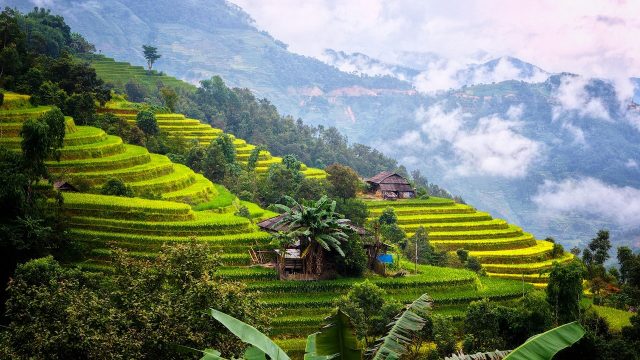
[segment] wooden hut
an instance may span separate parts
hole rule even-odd
[[[308,280],[321,278],[328,274],[311,274],[305,267],[304,254],[302,254],[301,241],[297,240],[287,248],[275,250],[276,255],[276,267],[278,271],[280,279],[303,279]],[[275,217],[264,220],[257,224],[261,229],[272,233],[285,232],[288,230],[286,225],[279,223],[285,215],[282,214]],[[323,266],[324,271],[331,270],[334,266],[332,258],[324,256],[323,259],[325,266]],[[350,229],[363,237],[367,234],[366,230],[353,224],[349,224]]]
[[[71,184],[65,181],[55,181],[54,184],[54,189],[59,191],[74,192],[78,192],[77,188]]]
[[[365,180],[369,186],[369,193],[381,198],[388,199],[414,198],[416,194],[415,190],[411,185],[407,179],[393,172],[384,171],[370,178]]]

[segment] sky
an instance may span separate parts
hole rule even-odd
[[[456,64],[476,63],[503,56],[513,56],[534,64],[549,72],[567,71],[588,76],[614,79],[640,75],[640,4],[638,0],[567,1],[547,0],[525,1],[499,0],[467,0],[445,1],[409,0],[231,0],[251,15],[260,29],[266,30],[276,38],[288,44],[290,51],[319,58],[325,48],[353,52],[359,52],[390,62],[406,59],[402,53],[431,53]]]

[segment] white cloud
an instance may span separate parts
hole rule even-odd
[[[426,69],[413,79],[414,86],[418,91],[426,93],[435,93],[452,89],[456,89],[466,85],[484,84],[495,83],[510,80],[524,81],[533,83],[538,82],[543,82],[548,78],[549,74],[537,68],[533,68],[531,74],[525,69],[517,67],[510,58],[501,57],[494,66],[489,66],[485,64],[465,64],[459,61],[440,59],[436,59],[427,65]]]
[[[231,0],[247,10],[256,19],[257,25],[290,45],[292,50],[310,56],[319,56],[325,48],[339,49],[349,52],[361,52],[386,61],[393,61],[399,53],[435,53],[445,58],[458,60],[465,64],[479,61],[488,53],[493,57],[508,55],[524,59],[554,73],[569,71],[591,77],[626,78],[640,74],[640,42],[636,41],[640,28],[640,1],[565,1],[543,0],[532,2],[501,0],[464,0],[448,2],[427,2],[419,0],[352,0],[348,1],[328,0]]]
[[[519,133],[522,123],[513,116],[522,114],[522,107],[514,107],[508,110],[511,117],[507,119],[494,115],[479,119],[476,124],[471,124],[470,117],[459,109],[447,112],[439,104],[430,107],[426,110],[420,109],[416,114],[416,118],[421,124],[421,131],[429,141],[423,146],[447,146],[455,155],[455,163],[449,165],[453,173],[465,176],[474,174],[512,178],[522,177],[526,175],[530,166],[539,156],[542,146],[537,142],[527,138]]]
[[[588,93],[587,88],[591,80],[580,76],[574,76],[568,75],[562,77],[560,85],[553,95],[556,103],[553,109],[553,119],[555,120],[563,116],[574,114],[583,117],[587,117],[609,121],[611,118],[601,99],[596,97],[593,97]]]
[[[626,163],[625,162],[625,167],[629,168],[630,169],[638,169],[639,167],[638,163],[633,159],[628,159]]]
[[[568,131],[573,137],[574,138],[573,143],[579,145],[583,145],[583,146],[587,145],[585,138],[585,135],[583,130],[577,126],[576,126],[569,122],[565,122],[562,124],[562,128]]]
[[[541,212],[549,214],[576,214],[593,216],[606,221],[610,221],[624,228],[635,228],[640,227],[640,190],[629,186],[621,187],[605,183],[595,178],[586,177],[578,179],[566,179],[560,182],[546,181],[538,188],[538,192],[532,199]]]

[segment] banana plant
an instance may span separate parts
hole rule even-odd
[[[245,352],[241,359],[248,360],[266,360],[266,355],[272,360],[290,360],[286,353],[266,335],[253,327],[229,315],[214,309],[210,309],[210,313],[213,318],[217,320],[223,325],[232,333],[245,343],[251,345]],[[200,360],[225,360],[217,350],[211,349],[207,349],[201,352],[205,355]]]
[[[524,360],[547,360],[552,359],[557,352],[572,345],[583,337],[585,333],[584,329],[578,322],[571,322],[555,328],[543,333],[535,335],[528,340],[513,351],[499,351],[466,355],[461,353],[445,358],[445,360]]]
[[[386,336],[378,340],[374,345],[367,353],[368,357],[374,360],[396,360],[406,353],[407,348],[412,341],[412,335],[422,330],[426,322],[425,318],[432,306],[433,302],[428,294],[424,294],[414,301],[405,311],[398,315],[390,325],[390,329]]]
[[[326,325],[318,332],[308,336],[305,351],[304,360],[326,360],[330,359],[347,360],[358,360],[362,359],[363,353],[362,347],[355,334],[355,329],[349,316],[339,309],[334,315],[330,316],[325,319]]]
[[[288,205],[276,204],[276,208],[283,212],[283,217],[276,225],[281,226],[290,238],[299,240],[302,247],[301,257],[305,257],[307,272],[311,272],[314,268],[317,273],[322,273],[323,261],[322,256],[323,250],[330,251],[334,250],[343,257],[345,256],[340,244],[348,240],[348,234],[351,230],[349,226],[349,220],[343,218],[341,214],[335,212],[336,202],[329,200],[326,195],[315,201],[299,203],[293,198],[285,196]]]

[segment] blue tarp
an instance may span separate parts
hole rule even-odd
[[[382,254],[377,257],[377,258],[381,263],[385,263],[390,264],[388,263],[393,263],[393,258],[391,254]]]

